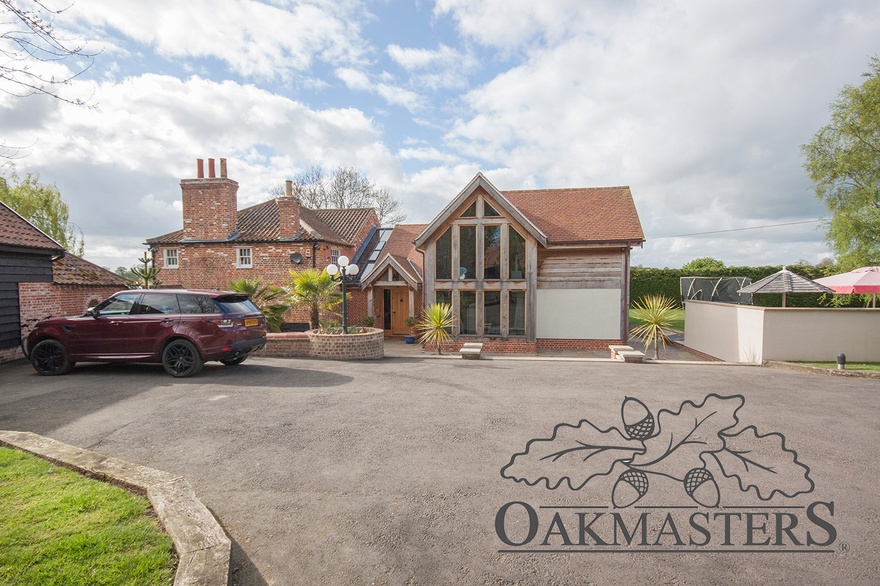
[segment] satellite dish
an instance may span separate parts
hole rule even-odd
[[[301,254],[299,253],[294,253],[290,255],[290,262],[293,264],[299,264],[302,262],[303,258]]]

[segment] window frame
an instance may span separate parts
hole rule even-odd
[[[253,268],[253,247],[236,247],[236,268]],[[245,263],[242,262],[244,256],[242,253],[247,250],[247,257],[249,262]]]
[[[175,269],[179,268],[179,249],[175,247],[176,248],[167,248],[163,249],[163,268],[170,269]],[[173,256],[173,264],[170,262]]]

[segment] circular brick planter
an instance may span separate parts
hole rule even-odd
[[[365,332],[356,334],[328,333],[321,333],[315,329],[307,332],[309,340],[309,357],[337,360],[375,360],[384,358],[384,331],[376,328],[362,328]]]

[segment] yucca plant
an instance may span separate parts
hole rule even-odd
[[[414,327],[422,333],[417,341],[421,344],[432,343],[436,343],[438,355],[442,353],[441,348],[442,342],[452,338],[451,332],[455,321],[452,310],[452,305],[445,303],[437,303],[424,308],[421,318]]]
[[[673,331],[671,327],[676,309],[676,303],[668,297],[660,295],[652,295],[641,298],[634,306],[633,317],[639,324],[630,331],[631,336],[644,342],[646,351],[652,344],[654,348],[654,360],[659,360],[659,343],[665,348],[666,343],[671,340],[669,336]]]
[[[249,298],[261,311],[266,319],[267,329],[271,332],[279,332],[285,314],[290,310],[291,306],[287,291],[281,287],[271,284],[264,284],[260,278],[249,279],[243,278],[229,282],[229,289],[233,291],[246,294]]]

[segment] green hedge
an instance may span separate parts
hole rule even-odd
[[[761,266],[759,267],[726,267],[722,269],[701,271],[699,275],[686,273],[681,269],[632,267],[631,272],[631,305],[646,295],[665,295],[681,303],[680,278],[696,276],[703,277],[749,277],[753,283],[781,270],[783,266]],[[791,307],[824,307],[829,305],[830,295],[816,294],[789,294],[786,298],[786,306]],[[786,267],[793,272],[811,279],[815,279],[840,272],[834,267],[824,267],[791,265]],[[782,294],[759,294],[753,296],[753,303],[758,306],[771,307],[782,307]],[[851,296],[848,306],[860,308],[863,304],[859,296]]]

